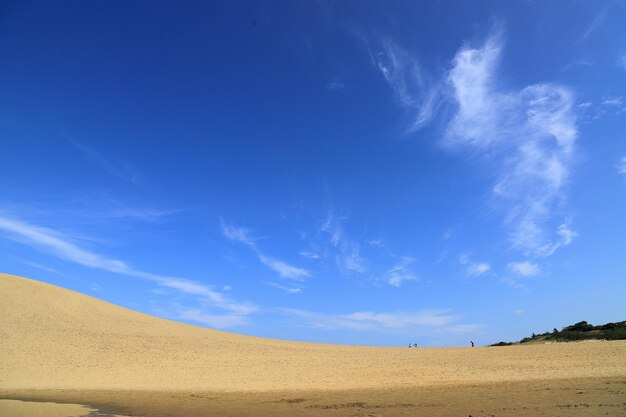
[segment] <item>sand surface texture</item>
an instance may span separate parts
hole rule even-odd
[[[215,411],[219,400],[224,406],[217,415],[228,415],[228,405],[244,407],[248,398],[260,411],[266,403],[265,415],[275,414],[284,407],[286,415],[300,408],[300,414],[379,415],[382,409],[362,407],[376,398],[379,406],[390,400],[398,406],[391,414],[398,415],[447,415],[442,410],[402,408],[402,404],[430,404],[421,395],[428,391],[440,406],[454,404],[453,396],[445,400],[446,393],[467,393],[467,402],[475,401],[480,391],[493,400],[499,391],[503,401],[512,397],[505,388],[525,392],[542,385],[554,399],[550,407],[558,405],[559,384],[569,389],[576,400],[577,385],[606,396],[611,390],[611,411],[626,414],[626,402],[620,410],[626,378],[626,341],[593,342],[484,348],[395,348],[361,347],[290,342],[244,336],[173,322],[139,313],[69,290],[24,278],[0,273],[0,398],[31,398],[105,404],[134,410],[132,404],[144,410],[142,415],[156,415],[170,406],[166,415],[177,415],[171,408],[181,410],[188,406],[206,404],[194,415],[211,415],[211,401]],[[146,414],[145,409],[159,403],[163,405]],[[314,405],[310,398],[317,398],[319,407],[305,408]],[[238,416],[247,414],[239,409]]]
[[[71,404],[61,404],[45,402],[25,402],[17,400],[0,399],[0,417],[81,417],[89,414],[94,410],[83,405]]]

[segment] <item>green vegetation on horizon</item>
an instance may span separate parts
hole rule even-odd
[[[506,346],[516,344],[553,342],[565,342],[596,339],[599,340],[621,340],[626,339],[626,321],[594,326],[584,321],[565,327],[559,332],[555,327],[552,332],[547,332],[540,334],[533,333],[531,337],[526,337],[517,342],[500,342],[489,346]]]

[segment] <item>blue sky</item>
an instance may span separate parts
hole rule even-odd
[[[592,2],[225,2],[148,4],[136,2],[3,2],[0,16],[0,270],[45,281],[157,316],[240,333],[295,340],[353,344],[447,346],[510,340],[584,320],[596,323],[624,320],[626,204],[626,2]]]

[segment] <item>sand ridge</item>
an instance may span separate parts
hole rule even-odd
[[[196,390],[216,392],[308,390],[340,390],[401,388],[575,378],[622,378],[626,376],[626,341],[518,346],[494,348],[424,348],[416,349],[344,346],[283,341],[238,335],[170,321],[135,312],[70,290],[21,277],[0,273],[0,353],[0,390],[49,389],[110,390]]]

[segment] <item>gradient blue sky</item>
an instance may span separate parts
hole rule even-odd
[[[622,1],[270,2],[5,2],[0,7],[0,270],[49,282],[137,310],[168,318],[244,334],[319,342],[404,346],[410,342],[426,346],[484,344],[517,338],[584,320],[599,323],[626,319],[626,3]]]

